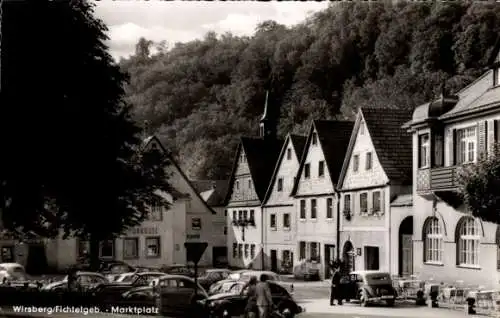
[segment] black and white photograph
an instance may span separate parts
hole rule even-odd
[[[183,317],[188,318],[441,318],[500,317],[500,1],[274,1],[0,0],[0,317],[17,318]]]

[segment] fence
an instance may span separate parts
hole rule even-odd
[[[400,299],[409,300],[413,300],[417,298],[417,293],[419,290],[423,290],[425,282],[411,277],[410,278],[406,277],[393,277],[393,286],[396,290]]]

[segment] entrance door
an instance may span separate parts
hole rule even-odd
[[[412,235],[406,234],[401,234],[402,252],[401,276],[411,276],[413,273],[413,248]]]
[[[365,269],[368,270],[379,270],[379,247],[369,246],[365,246]]]
[[[278,250],[272,250],[270,251],[271,255],[271,269],[273,272],[277,272],[278,268],[277,251]]]
[[[331,277],[331,270],[330,266],[333,262],[334,260],[335,250],[334,252],[335,245],[331,245],[325,244],[324,246],[325,274],[325,279],[327,279]]]

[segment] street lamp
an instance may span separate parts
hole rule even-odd
[[[242,234],[242,241],[245,241],[245,229],[250,226],[255,226],[255,222],[254,218],[249,218],[248,220],[245,216],[245,218],[233,221],[233,225],[234,225],[241,228]]]

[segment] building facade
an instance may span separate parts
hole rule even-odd
[[[280,154],[264,199],[262,209],[264,217],[263,219],[264,233],[264,253],[269,256],[268,261],[265,265],[265,268],[276,272],[287,273],[292,273],[293,267],[294,254],[296,246],[296,234],[297,230],[296,215],[294,205],[294,198],[290,196],[297,173],[306,138],[303,136],[289,134],[286,138]]]
[[[297,243],[294,263],[297,268],[305,263],[312,262],[319,265],[320,277],[327,277],[329,273],[329,264],[338,256],[337,245],[339,228],[337,223],[338,197],[335,189],[353,126],[353,122],[345,121],[329,121],[320,120],[312,122],[292,192],[295,201],[294,205],[297,221],[297,230],[296,237]]]
[[[411,174],[412,154],[411,135],[401,127],[411,118],[411,111],[385,108],[362,108],[358,113],[338,183],[338,190],[341,194],[340,233],[340,245],[342,249],[342,259],[350,265],[351,270],[380,270],[403,275],[411,275],[413,266],[412,253],[412,208],[408,204],[408,198],[411,204]],[[393,200],[396,206],[392,209]]]
[[[214,248],[214,243],[224,246],[224,242],[214,240],[213,232],[223,230],[224,225],[212,222],[217,215],[207,204],[193,186],[176,162],[170,158],[171,163],[166,169],[170,171],[169,182],[175,190],[164,196],[171,204],[168,210],[161,206],[153,206],[146,220],[139,226],[132,228],[123,236],[109,241],[101,242],[99,254],[102,259],[109,259],[122,260],[132,265],[158,267],[162,265],[181,264],[186,264],[186,252],[184,242],[208,242],[208,246],[199,262],[199,266],[212,266],[212,255]],[[88,242],[72,239],[57,239],[48,244],[56,253],[56,260],[51,262],[60,270],[76,263],[79,257],[88,253]],[[157,148],[168,154],[156,136],[145,139],[144,149]]]
[[[264,216],[261,207],[271,177],[283,143],[283,141],[276,139],[276,117],[272,109],[268,107],[266,98],[266,104],[263,116],[260,121],[260,137],[242,137],[238,146],[229,183],[226,201],[227,219],[228,225],[227,246],[229,257],[229,263],[232,267],[260,269],[264,268],[267,261],[263,243],[263,220]]]
[[[406,126],[410,128],[413,137],[413,190],[414,212],[414,250],[419,252],[414,253],[414,270],[423,279],[433,279],[450,283],[461,281],[468,285],[480,285],[486,288],[498,287],[499,280],[497,225],[473,217],[457,194],[457,175],[465,165],[475,164],[480,156],[493,154],[494,145],[499,142],[500,104],[500,41],[494,51],[490,69],[475,81],[454,95],[443,93],[438,99],[415,108],[412,120]]]

